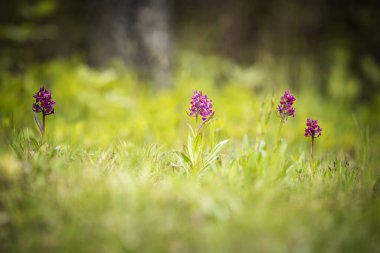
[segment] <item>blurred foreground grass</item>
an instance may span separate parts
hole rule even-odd
[[[41,66],[34,66],[22,74],[1,73],[0,98],[0,252],[380,252],[380,185],[378,164],[380,116],[376,112],[376,106],[355,104],[348,100],[323,96],[311,87],[295,91],[297,115],[283,126],[281,146],[275,149],[279,120],[273,111],[272,98],[275,106],[287,85],[266,86],[259,83],[271,82],[260,77],[260,69],[241,69],[228,62],[188,55],[181,60],[174,79],[174,88],[166,91],[155,91],[118,63],[98,72],[77,61],[57,61]],[[202,89],[214,102],[217,138],[230,140],[217,161],[202,174],[185,174],[178,164],[176,151],[182,151],[189,131],[185,123],[195,126],[194,120],[186,115],[193,89]],[[57,103],[56,114],[47,118],[47,144],[40,146],[36,141],[39,137],[32,115],[32,96],[45,82]],[[307,116],[318,119],[324,133],[316,142],[316,159],[312,162],[309,158],[309,141],[303,135]],[[222,74],[227,68],[234,74],[225,79]]]

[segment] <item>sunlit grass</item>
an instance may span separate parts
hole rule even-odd
[[[297,99],[294,106],[297,110],[296,118],[289,118],[278,136],[280,120],[273,111],[287,86],[283,85],[261,89],[249,85],[250,75],[260,75],[257,70],[245,75],[235,69],[233,77],[221,83],[217,77],[229,67],[238,68],[231,63],[199,57],[183,57],[175,74],[174,89],[157,92],[117,63],[103,70],[94,70],[77,61],[56,61],[46,65],[32,67],[23,75],[5,73],[1,74],[0,129],[0,250],[6,252],[375,252],[380,251],[380,187],[378,165],[378,118],[369,107],[355,107],[347,100],[335,100],[323,96],[312,88],[291,91]],[[194,89],[201,89],[213,99],[215,114],[212,125],[207,125],[205,131],[214,126],[215,143],[225,139],[229,140],[214,161],[200,172],[188,173],[182,164],[177,152],[184,152],[190,130],[187,124],[196,127],[194,119],[187,116],[191,94]],[[47,142],[41,146],[32,113],[33,92],[44,84],[49,88],[56,102],[55,115],[50,116],[46,131]],[[309,140],[304,137],[305,120],[309,117],[316,117],[323,130],[322,136],[316,140],[315,160],[310,159]],[[208,154],[209,143],[205,143],[204,156]]]

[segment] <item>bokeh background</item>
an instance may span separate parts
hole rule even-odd
[[[180,145],[184,119],[190,94],[196,89],[201,89],[210,94],[219,110],[218,116],[224,126],[225,135],[241,137],[248,132],[256,134],[259,108],[273,98],[276,103],[286,88],[296,93],[299,115],[294,126],[297,131],[289,131],[288,135],[301,137],[306,117],[318,118],[324,122],[328,148],[353,150],[355,141],[354,120],[361,122],[359,128],[378,132],[380,123],[377,111],[380,106],[380,34],[378,30],[380,23],[380,3],[376,1],[294,1],[277,0],[269,2],[244,0],[236,1],[138,0],[115,0],[69,1],[49,0],[19,1],[0,2],[0,51],[2,123],[5,129],[15,124],[27,128],[34,124],[29,110],[31,96],[42,84],[53,91],[60,116],[50,120],[53,138],[59,142],[109,145],[116,138],[134,138]],[[99,129],[106,129],[99,135]]]
[[[1,0],[0,5],[0,252],[380,252],[380,173],[379,168],[380,124],[380,0],[274,0],[270,1],[244,0]],[[198,124],[186,114],[193,90],[201,90],[213,100],[215,132],[204,129],[204,139],[229,140],[216,161],[201,173],[195,170],[188,172],[178,152],[184,152],[189,133],[188,123],[195,128]],[[49,89],[56,104],[55,114],[47,116],[46,137],[43,144],[32,113],[33,96],[42,85]],[[285,90],[290,90],[295,97],[296,117],[288,119],[279,132],[280,120],[274,111]],[[317,119],[323,131],[315,146],[315,161],[310,160],[310,139],[304,137],[305,122],[308,117]],[[210,152],[212,140],[205,144],[204,156]]]
[[[109,124],[117,118],[132,119],[138,123],[138,117],[148,118],[158,114],[142,109],[147,106],[146,97],[155,108],[155,100],[176,97],[178,102],[166,103],[167,117],[176,119],[156,120],[153,127],[145,124],[132,130],[122,130],[118,127],[115,131],[125,138],[130,132],[151,129],[163,122],[157,133],[161,133],[169,121],[175,127],[187,109],[187,100],[193,89],[200,89],[220,95],[227,101],[229,96],[237,98],[238,109],[230,107],[231,112],[235,110],[235,119],[227,116],[229,108],[223,108],[219,116],[235,127],[228,134],[242,135],[249,127],[243,128],[244,120],[254,108],[250,100],[261,100],[255,105],[258,110],[261,102],[270,100],[273,95],[277,100],[285,88],[303,96],[299,109],[301,123],[307,117],[326,117],[326,123],[351,121],[353,116],[362,119],[362,127],[377,130],[380,123],[377,110],[380,106],[380,34],[378,30],[380,23],[380,3],[376,1],[325,1],[321,0],[303,1],[276,0],[269,2],[245,0],[208,1],[166,0],[104,0],[82,1],[37,0],[33,1],[16,0],[0,2],[0,60],[3,118],[11,118],[26,125],[32,124],[24,116],[27,110],[14,110],[11,105],[16,98],[28,109],[30,101],[20,98],[28,98],[39,86],[44,85],[53,90],[59,101],[56,106],[67,123],[68,118],[75,122],[101,119],[99,124]],[[343,139],[352,144],[356,136],[347,134]],[[338,134],[343,132],[337,128],[328,132]],[[153,94],[159,90],[163,96],[159,98]],[[88,131],[93,125],[89,124],[82,127]],[[142,99],[136,99],[140,90]],[[341,129],[353,124],[347,122]],[[107,109],[112,108],[113,113],[108,113]],[[161,134],[152,134],[158,138]]]
[[[373,0],[357,1],[351,0],[345,1],[333,0],[292,1],[278,0],[268,2],[245,0],[206,1],[170,0],[104,0],[82,1],[38,0],[33,1],[15,0],[0,3],[0,66],[1,70],[24,71],[29,64],[60,58],[71,59],[74,55],[93,67],[103,67],[113,59],[117,59],[138,71],[141,77],[151,81],[153,85],[160,87],[170,87],[182,53],[186,51],[208,56],[212,55],[224,58],[238,65],[241,69],[234,70],[227,67],[216,76],[214,82],[222,86],[237,74],[238,81],[257,89],[270,89],[284,83],[292,88],[303,88],[315,87],[328,97],[366,101],[378,98],[380,86],[379,68],[380,58],[380,35],[378,31],[379,23],[380,2]]]

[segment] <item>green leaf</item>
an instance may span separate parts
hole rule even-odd
[[[35,149],[39,149],[40,148],[40,144],[38,143],[37,139],[36,139],[33,137],[31,137],[30,140],[33,145]]]
[[[38,114],[33,113],[33,114],[35,121],[37,124],[41,133],[43,132],[43,127],[40,120],[37,115]]]
[[[180,152],[180,155],[183,160],[187,163],[192,166],[191,161],[188,156],[184,153]]]
[[[186,123],[190,130],[193,137],[195,137],[195,133],[192,127],[189,123]]]
[[[190,159],[182,152],[177,152],[175,153],[178,159],[178,165],[174,164],[175,167],[179,167],[183,169],[187,174],[192,167]]]
[[[217,159],[218,155],[223,148],[227,143],[229,140],[227,139],[220,142],[216,145],[215,146],[210,153],[207,158],[204,164],[204,167],[206,167],[211,164],[211,163]]]
[[[194,166],[195,162],[194,160],[193,145],[193,139],[189,134],[188,138],[187,151],[189,155],[190,160]]]
[[[198,133],[196,136],[194,143],[194,150],[197,146],[200,150],[202,150],[203,142],[203,135],[202,133]]]

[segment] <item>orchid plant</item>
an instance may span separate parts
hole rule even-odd
[[[310,118],[309,117],[306,121],[305,136],[306,137],[311,137],[311,147],[310,151],[312,160],[314,157],[314,142],[315,138],[317,138],[321,136],[322,132],[322,130],[318,124],[318,121]]]
[[[34,95],[33,96],[35,99],[35,103],[33,103],[32,108],[33,112],[35,113],[34,116],[35,121],[38,127],[42,137],[42,141],[44,139],[46,127],[46,116],[53,114],[54,114],[55,101],[52,100],[51,92],[43,87],[41,87],[38,92]],[[39,113],[43,114],[42,115],[42,124],[40,118],[36,115]]]
[[[291,92],[287,90],[280,99],[280,102],[276,110],[277,114],[278,115],[280,119],[280,123],[278,131],[277,142],[277,148],[281,141],[281,132],[283,124],[287,122],[288,117],[294,117],[295,115],[296,110],[293,106],[294,103],[296,99],[295,98],[291,93]]]
[[[202,121],[194,131],[193,127],[189,124],[188,125],[190,132],[187,143],[184,147],[184,152],[178,153],[181,162],[180,167],[184,168],[187,173],[191,171],[202,172],[210,166],[219,156],[219,154],[228,141],[229,140],[224,140],[216,144],[215,131],[216,133],[215,125],[213,119],[215,113],[213,110],[212,100],[201,91],[195,90],[191,99],[188,116],[197,118],[196,119],[197,124],[200,117]],[[209,127],[209,131],[208,135],[209,141],[205,142],[205,132],[207,127]]]
[[[281,120],[281,124],[283,124],[287,121],[288,117],[294,117],[296,111],[294,107],[293,109],[293,105],[296,99],[295,98],[290,92],[291,91],[285,91],[284,95],[281,97],[280,102],[280,103],[277,108],[278,115],[279,115]]]

